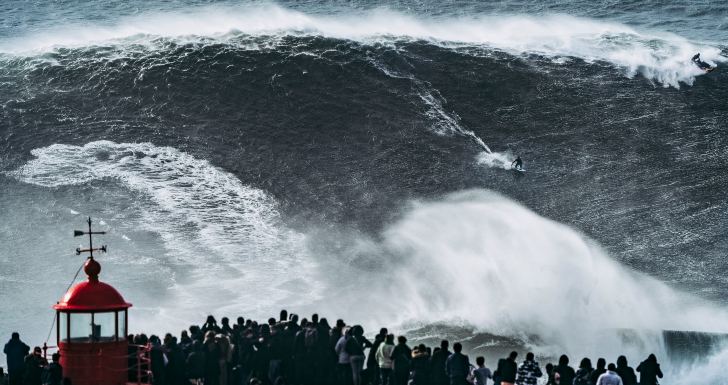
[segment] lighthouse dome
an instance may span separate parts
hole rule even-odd
[[[84,270],[88,276],[88,280],[77,284],[70,288],[60,301],[53,308],[62,311],[73,311],[90,312],[120,310],[130,308],[131,304],[126,302],[119,292],[110,285],[99,281],[98,276],[101,269],[99,263],[91,257],[84,265]]]

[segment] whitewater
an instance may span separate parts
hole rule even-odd
[[[132,144],[101,141],[80,146],[54,145],[32,151],[33,160],[6,174],[27,184],[56,189],[65,186],[81,186],[100,179],[117,185],[128,194],[139,191],[141,206],[112,221],[103,217],[101,223],[109,232],[119,231],[112,223],[124,223],[122,228],[143,228],[158,234],[164,244],[166,263],[188,266],[186,274],[167,289],[172,296],[131,318],[137,330],[160,333],[183,328],[213,310],[217,313],[235,312],[263,318],[283,307],[298,313],[316,312],[361,321],[372,331],[381,325],[404,328],[433,323],[474,326],[475,330],[520,339],[540,356],[554,357],[564,352],[577,356],[643,356],[654,351],[666,357],[661,330],[726,332],[727,310],[670,288],[659,281],[618,264],[593,241],[573,229],[540,216],[500,194],[484,190],[458,192],[433,201],[411,201],[399,220],[386,228],[377,238],[345,233],[323,236],[315,231],[305,235],[282,226],[274,200],[264,192],[241,184],[233,175],[172,148],[160,148],[147,143]],[[678,366],[667,369],[673,379],[685,375],[685,371],[706,369]],[[357,306],[342,314],[349,301],[357,301]],[[213,260],[200,264],[201,255],[214,255]],[[723,365],[723,352],[712,358]],[[629,340],[621,337],[625,330],[631,332]],[[340,246],[329,247],[334,236]],[[150,260],[144,264],[152,267],[157,262]]]
[[[0,338],[18,329],[30,345],[44,342],[55,302],[82,261],[72,254],[79,242],[70,235],[90,215],[105,232],[101,279],[116,286],[134,306],[130,312],[132,332],[176,333],[208,315],[265,319],[283,308],[307,318],[314,312],[363,324],[369,334],[385,325],[397,333],[464,340],[471,354],[496,359],[494,346],[534,351],[543,364],[566,352],[574,363],[584,356],[613,359],[624,353],[633,366],[653,352],[663,364],[666,384],[686,383],[685,378],[723,384],[728,351],[722,344],[728,323],[726,269],[726,158],[726,53],[719,21],[727,8],[719,3],[637,6],[545,2],[541,4],[458,2],[431,4],[356,2],[347,6],[326,3],[166,4],[131,0],[122,4],[36,2],[37,9],[12,9],[0,17],[0,244]],[[715,332],[715,340],[680,354],[663,331],[687,337]],[[696,52],[719,69],[707,75],[689,61]],[[509,170],[516,155],[525,159],[527,174]]]
[[[212,6],[194,8],[181,12],[154,13],[124,18],[109,25],[65,25],[19,37],[0,40],[0,51],[15,54],[43,53],[53,49],[116,45],[155,47],[158,38],[173,38],[179,42],[210,43],[218,42],[235,44],[235,37],[241,35],[275,37],[287,35],[316,36],[357,41],[366,44],[393,44],[399,41],[420,40],[477,55],[487,55],[494,49],[521,56],[542,55],[568,66],[575,59],[591,62],[606,62],[620,68],[627,77],[640,75],[666,87],[679,87],[680,83],[692,85],[696,76],[705,74],[688,60],[698,51],[704,60],[713,65],[727,61],[720,48],[665,32],[641,30],[619,23],[556,14],[543,16],[513,15],[428,18],[385,9],[377,9],[361,13],[328,15],[307,14],[272,4],[253,6],[231,7]]]

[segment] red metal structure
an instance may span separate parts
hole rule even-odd
[[[92,232],[89,218],[89,232],[76,231],[76,235],[89,235],[89,249],[77,249],[77,253],[92,252],[84,266],[88,279],[72,287],[54,307],[57,313],[56,329],[57,342],[65,377],[69,377],[74,385],[122,385],[127,383],[129,367],[128,362],[128,351],[129,341],[127,341],[128,318],[127,309],[133,305],[126,302],[116,289],[109,285],[99,281],[98,276],[102,267],[93,257],[93,251],[105,251],[105,246],[94,250],[91,240],[91,234],[103,234],[103,232]]]

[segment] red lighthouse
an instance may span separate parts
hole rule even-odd
[[[98,280],[101,266],[93,257],[93,251],[106,251],[105,245],[94,250],[91,238],[93,234],[104,234],[104,232],[92,232],[91,227],[91,219],[88,218],[88,232],[75,231],[75,236],[89,234],[89,249],[76,249],[77,253],[89,252],[90,256],[84,266],[84,271],[88,277],[87,281],[82,282],[72,287],[54,307],[57,313],[57,342],[65,377],[69,377],[74,385],[117,385],[126,384],[128,369],[128,341],[126,340],[128,324],[127,309],[133,305],[126,302],[119,292],[111,286]]]

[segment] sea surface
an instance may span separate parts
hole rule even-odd
[[[86,240],[71,236],[91,216],[109,253],[100,255],[102,277],[134,304],[130,317],[131,332],[178,332],[208,315],[265,318],[285,308],[304,317],[314,312],[363,324],[370,332],[383,326],[427,340],[441,334],[469,340],[473,355],[505,341],[547,358],[566,351],[576,363],[582,355],[615,357],[624,352],[634,366],[650,352],[672,359],[664,384],[686,383],[679,378],[699,378],[705,383],[724,383],[728,354],[713,339],[697,359],[674,345],[661,331],[728,333],[728,133],[728,3],[721,1],[281,1],[12,1],[0,5],[0,340],[17,329],[29,345],[53,344],[51,306],[62,296],[84,259],[73,251]],[[689,61],[697,52],[718,70],[706,74]],[[525,173],[510,169],[516,155],[524,159]]]

